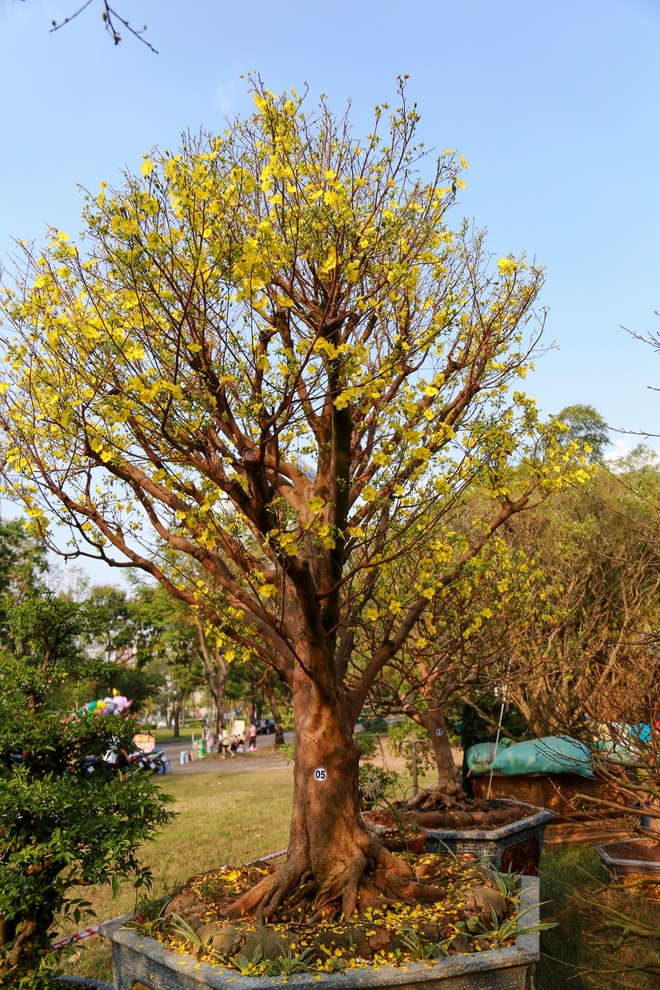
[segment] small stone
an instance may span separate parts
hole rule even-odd
[[[218,928],[217,922],[212,922],[207,924],[206,924],[197,929],[197,934],[199,938],[204,942],[208,936]]]
[[[497,891],[485,886],[476,886],[466,893],[465,900],[465,908],[469,911],[477,911],[480,917],[483,922],[492,924],[492,910],[494,909],[498,919],[503,917],[505,909],[505,901],[501,894]]]
[[[261,946],[262,958],[272,960],[287,954],[289,946],[293,940],[293,936],[283,932],[276,932],[272,929],[265,926],[249,936],[240,950],[250,962],[253,958],[257,949]]]
[[[230,957],[235,955],[239,950],[244,937],[244,932],[232,925],[218,926],[216,932],[213,936],[211,943],[212,948],[217,952]]]
[[[180,917],[185,918],[187,913],[194,905],[198,904],[197,900],[194,894],[188,890],[175,896],[167,905],[166,913],[172,913],[176,914]]]
[[[391,938],[389,931],[384,928],[377,931],[375,935],[370,937],[369,942],[371,949],[375,952],[381,952],[390,946]]]

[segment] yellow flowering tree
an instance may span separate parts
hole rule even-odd
[[[452,583],[506,520],[547,496],[574,468],[557,427],[542,428],[532,400],[518,390],[537,347],[543,319],[534,309],[544,275],[513,256],[493,263],[480,232],[445,225],[465,163],[454,152],[444,151],[433,168],[415,137],[419,117],[401,89],[399,109],[377,108],[373,133],[362,141],[324,105],[311,113],[294,91],[278,98],[255,81],[255,115],[236,122],[220,135],[186,136],[178,154],[153,152],[120,189],[104,188],[85,205],[85,242],[78,247],[57,231],[42,254],[26,248],[14,282],[4,293],[7,347],[0,410],[6,492],[22,503],[37,529],[63,553],[94,556],[116,566],[140,567],[217,627],[229,659],[255,655],[278,671],[292,688],[296,731],[295,798],[287,863],[235,906],[270,916],[302,877],[313,877],[317,909],[337,902],[347,917],[376,887],[362,883],[366,869],[378,865],[376,888],[400,900],[417,896],[411,869],[383,849],[360,825],[354,726],[373,682],[398,653],[441,589]],[[429,539],[440,540],[445,570],[417,568],[417,578],[386,603],[390,620],[365,663],[353,663],[356,630],[379,617],[378,583],[393,558],[422,559]],[[476,521],[464,546],[442,538],[443,519],[477,480],[495,510]]]
[[[482,698],[515,683],[521,692],[538,672],[535,660],[528,655],[528,642],[542,634],[563,612],[559,604],[562,591],[549,580],[533,556],[522,546],[512,546],[501,529],[480,552],[463,567],[460,577],[436,594],[396,657],[386,663],[371,687],[370,707],[381,714],[403,714],[424,730],[437,772],[437,781],[407,800],[409,804],[432,808],[439,804],[448,807],[459,805],[465,798],[459,770],[454,763],[446,716],[447,708],[463,701],[478,706]],[[380,582],[379,594],[384,604],[397,587],[418,584],[421,575],[436,570],[441,577],[444,570],[442,540],[428,540],[426,554],[411,563],[406,559],[396,562],[389,588],[385,579]],[[370,631],[366,626],[356,647],[366,663],[373,650],[373,643],[387,636],[383,624],[389,622],[387,607],[380,607],[378,619]],[[455,516],[453,532],[445,530],[444,539],[454,546],[453,554],[466,552],[472,521],[465,510]]]

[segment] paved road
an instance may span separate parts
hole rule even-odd
[[[219,774],[243,772],[253,770],[263,770],[282,769],[290,766],[273,747],[273,735],[257,736],[257,751],[253,753],[236,754],[234,758],[223,759],[217,754],[211,754],[202,760],[192,761],[184,765],[180,764],[180,751],[190,751],[191,742],[189,733],[184,730],[184,734],[180,739],[160,744],[157,748],[162,749],[171,762],[172,774],[183,774],[214,773]],[[293,731],[285,732],[285,741],[289,743],[293,742]]]

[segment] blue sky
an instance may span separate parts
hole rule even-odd
[[[454,216],[457,224],[463,214],[488,227],[495,254],[524,250],[548,266],[543,302],[549,307],[547,338],[560,346],[541,361],[528,386],[546,413],[572,402],[595,404],[613,428],[660,431],[660,396],[647,387],[660,384],[660,358],[622,331],[621,324],[642,333],[660,329],[658,272],[660,257],[660,0],[409,0],[405,2],[266,0],[114,0],[119,11],[137,26],[146,21],[157,56],[129,37],[115,48],[103,31],[99,0],[64,29],[50,35],[49,24],[76,10],[76,0],[0,0],[0,85],[3,98],[0,167],[0,254],[11,250],[11,237],[43,238],[47,222],[75,234],[82,200],[76,184],[96,188],[103,177],[116,182],[124,164],[136,169],[153,143],[172,148],[185,127],[221,128],[223,116],[249,109],[251,100],[240,74],[256,68],[274,91],[308,82],[313,96],[324,91],[338,110],[352,97],[355,129],[366,131],[374,103],[393,98],[397,73],[410,73],[410,92],[422,112],[422,135],[427,145],[458,148],[469,162],[468,185]]]
[[[559,345],[542,359],[527,386],[546,414],[578,401],[595,405],[614,429],[660,432],[660,395],[647,387],[660,385],[660,357],[625,333],[621,325],[641,333],[660,330],[660,283],[660,0],[389,0],[277,0],[241,0],[114,0],[118,10],[136,26],[146,22],[157,56],[130,37],[115,47],[103,30],[99,0],[65,28],[51,35],[49,25],[76,10],[76,0],[0,0],[0,90],[3,94],[0,166],[0,257],[10,251],[13,237],[44,239],[47,223],[77,234],[82,203],[78,183],[94,190],[103,178],[117,183],[124,164],[135,170],[152,144],[173,148],[183,128],[221,128],[223,117],[251,109],[244,73],[257,69],[272,90],[309,85],[312,98],[323,92],[339,111],[351,97],[356,131],[367,131],[374,103],[394,98],[397,73],[410,73],[409,92],[422,113],[421,135],[428,146],[458,148],[470,164],[466,189],[455,212],[456,226],[464,214],[489,230],[495,255],[525,250],[548,267],[543,303],[548,307],[547,342]],[[636,441],[613,433],[619,451]]]

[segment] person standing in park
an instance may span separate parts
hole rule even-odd
[[[248,752],[252,752],[256,751],[257,731],[256,723],[252,722],[249,729],[248,734],[249,744],[248,748]]]
[[[226,727],[223,726],[221,730],[220,739],[220,746],[222,753],[222,759],[226,759],[228,753],[231,758],[236,757],[232,749],[230,737]]]

